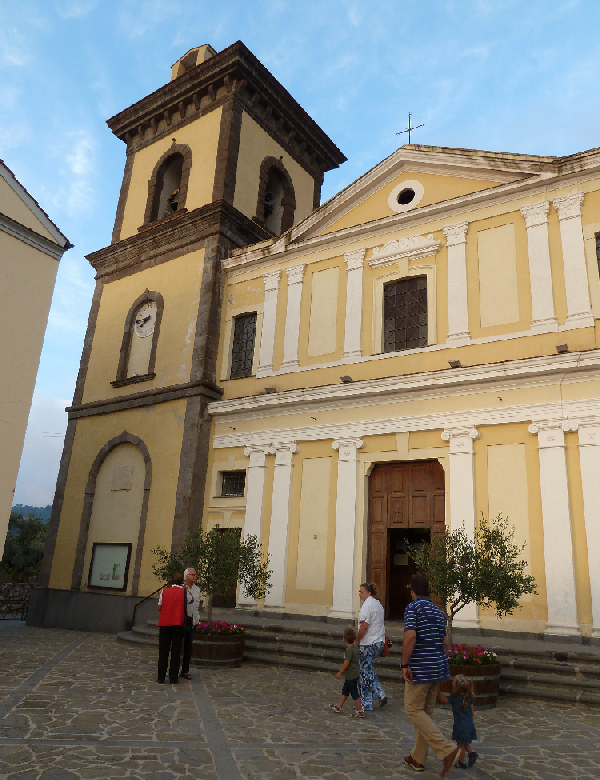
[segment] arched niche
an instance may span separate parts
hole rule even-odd
[[[123,594],[137,596],[152,474],[152,467],[149,452],[143,440],[123,430],[120,435],[107,442],[97,455],[88,475],[74,569],[72,579],[72,589],[78,590],[87,587],[88,575],[94,543],[120,543],[133,545],[127,587]]]
[[[155,374],[156,353],[164,305],[164,300],[160,292],[145,290],[132,304],[125,319],[123,335],[115,381],[111,382],[113,388],[154,378]]]
[[[144,218],[144,225],[161,220],[183,209],[185,205],[187,196],[189,176],[192,162],[192,153],[189,146],[181,144],[174,144],[160,157],[155,166],[148,184],[148,195]]]
[[[291,177],[280,159],[272,157],[266,157],[261,164],[259,176],[259,187],[256,213],[257,219],[275,235],[279,235],[293,226],[296,205],[295,194]]]

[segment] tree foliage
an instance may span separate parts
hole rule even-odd
[[[47,527],[39,518],[32,515],[25,517],[20,513],[11,512],[1,565],[2,568],[12,581],[19,582],[36,582],[43,558]]]
[[[535,579],[526,573],[527,561],[522,558],[525,546],[515,543],[513,527],[509,525],[508,519],[499,514],[491,522],[487,523],[483,517],[471,540],[463,529],[444,532],[433,537],[430,543],[422,549],[411,549],[410,554],[415,561],[419,572],[427,576],[432,591],[439,599],[447,621],[449,642],[452,642],[452,623],[456,614],[468,604],[474,602],[481,606],[492,607],[499,618],[512,613],[520,607],[519,600],[524,595],[537,593]]]
[[[182,572],[189,567],[194,567],[198,573],[196,584],[207,597],[207,619],[210,623],[212,616],[212,598],[215,594],[224,593],[234,588],[238,582],[247,596],[253,599],[262,599],[271,587],[268,556],[263,558],[261,546],[256,536],[250,535],[241,539],[238,529],[222,529],[217,525],[207,532],[199,527],[191,529],[186,535],[182,548],[176,552],[170,552],[160,546],[151,551],[157,558],[153,565],[153,572],[167,584],[175,572]]]

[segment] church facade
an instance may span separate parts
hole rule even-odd
[[[179,543],[190,524],[227,527],[257,535],[270,555],[273,585],[263,604],[248,603],[238,592],[237,604],[266,611],[347,619],[356,612],[358,585],[364,578],[377,584],[388,617],[401,618],[412,568],[406,545],[421,545],[446,526],[472,532],[481,520],[502,513],[513,524],[539,588],[512,617],[501,620],[471,605],[459,614],[456,624],[475,628],[580,637],[600,637],[600,388],[598,235],[600,231],[600,149],[560,158],[406,144],[325,204],[318,206],[322,172],[343,162],[343,155],[240,43],[218,54],[201,46],[176,63],[172,82],[109,121],[109,127],[127,142],[127,162],[112,245],[90,256],[98,280],[58,483],[43,582],[32,621],[86,627],[93,607],[94,627],[118,628],[132,602],[158,586],[151,573],[152,547]]]

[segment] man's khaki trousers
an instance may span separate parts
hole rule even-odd
[[[456,744],[446,739],[431,718],[436,701],[438,691],[441,681],[425,683],[405,683],[404,709],[406,714],[413,724],[416,732],[416,743],[411,752],[413,759],[420,764],[425,764],[429,745],[441,761],[451,752],[456,749]]]

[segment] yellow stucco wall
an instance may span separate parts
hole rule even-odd
[[[212,197],[222,108],[217,108],[171,134],[136,152],[133,162],[131,177],[120,235],[121,240],[137,234],[138,230],[144,223],[144,215],[148,198],[148,185],[157,162],[172,144],[172,137],[176,138],[176,144],[189,146],[192,153],[192,165],[190,170],[185,208],[189,211],[212,202]]]
[[[32,398],[58,266],[58,261],[0,230],[0,278],[4,294],[0,314],[0,359],[3,366],[0,397],[0,440],[5,443],[0,454],[0,551],[4,545]]]
[[[142,439],[149,452],[152,466],[152,480],[149,498],[144,550],[141,565],[139,593],[151,593],[158,584],[151,570],[153,559],[151,549],[160,544],[170,549],[183,429],[187,401],[183,399],[147,407],[128,410],[99,417],[82,418],[78,420],[69,467],[50,581],[50,588],[70,589],[72,574],[84,503],[84,494],[90,471],[97,455],[107,443],[125,431]],[[135,565],[136,537],[132,539],[134,554],[130,567],[130,577]],[[136,518],[128,518],[133,536]],[[87,571],[84,567],[83,584],[87,584]]]
[[[146,289],[161,293],[165,302],[157,345],[155,372],[156,378],[135,386],[136,390],[147,389],[183,383],[189,380],[203,265],[204,250],[198,250],[178,258],[176,262],[163,263],[117,281],[106,284],[103,289],[85,385],[83,402],[132,393],[131,385],[114,389],[109,384],[116,378],[125,321],[130,308],[137,299]]]
[[[269,156],[280,160],[289,174],[293,182],[296,205],[294,216],[294,224],[305,218],[313,209],[314,180],[269,134],[245,112],[242,118],[235,193],[233,205],[251,219],[257,214],[257,205],[260,167],[265,157]]]

